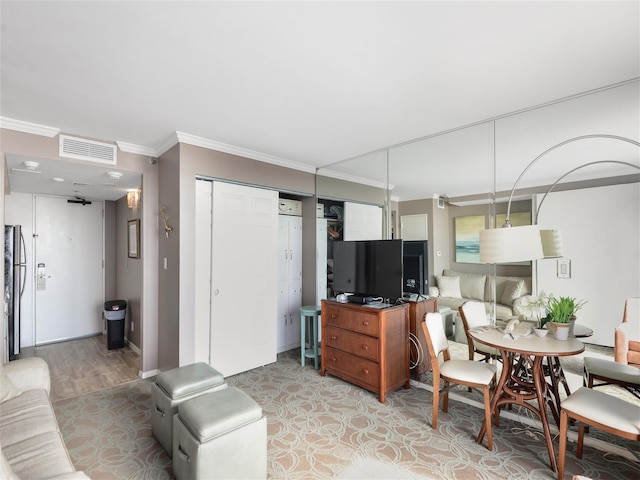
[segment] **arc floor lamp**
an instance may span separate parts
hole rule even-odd
[[[538,215],[543,202],[546,197],[562,179],[576,171],[596,164],[611,163],[624,165],[640,170],[640,166],[628,162],[613,160],[602,160],[587,163],[570,170],[555,181],[543,196],[538,207],[533,225],[512,227],[509,220],[512,200],[517,187],[521,179],[533,165],[550,152],[567,144],[586,139],[601,138],[612,139],[629,143],[640,147],[640,142],[624,137],[606,134],[591,134],[571,138],[551,147],[539,155],[531,162],[527,166],[519,176],[514,184],[509,196],[505,223],[502,228],[491,229],[480,231],[480,262],[489,264],[506,263],[535,260],[545,258],[555,258],[563,256],[561,236],[559,230],[541,230],[537,227]]]

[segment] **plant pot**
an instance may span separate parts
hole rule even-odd
[[[569,326],[570,324],[569,332],[568,336],[574,336],[574,329],[577,318],[574,316],[573,316],[569,318]]]
[[[569,323],[563,323],[549,322],[549,329],[553,331],[554,337],[555,339],[560,340],[566,341],[569,335],[570,325]]]

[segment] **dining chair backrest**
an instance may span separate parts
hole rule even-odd
[[[440,313],[435,312],[425,314],[425,323],[428,331],[427,340],[430,353],[433,361],[434,357],[438,357],[440,353],[448,349],[448,343],[442,322],[442,317]]]
[[[486,311],[484,302],[466,301],[460,308],[463,313],[466,320],[466,325],[467,329],[472,329],[484,325],[488,324]]]

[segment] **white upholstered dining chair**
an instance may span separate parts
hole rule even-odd
[[[490,400],[491,385],[495,383],[496,373],[496,365],[470,360],[451,360],[448,348],[448,343],[442,323],[441,313],[426,313],[422,326],[425,335],[433,372],[433,395],[432,428],[437,430],[437,422],[440,393],[443,393],[443,405],[442,410],[446,413],[448,409],[448,394],[451,384],[458,384],[483,390],[485,416],[488,444],[488,449],[492,451],[492,438]],[[444,387],[440,389],[440,380],[444,381]],[[441,353],[443,361],[439,362]]]
[[[467,341],[469,353],[469,360],[474,360],[474,354],[477,353],[483,356],[482,361],[487,361],[491,358],[500,358],[500,354],[498,350],[479,343],[474,343],[474,341],[468,333],[469,329],[488,325],[487,316],[484,303],[477,301],[468,301],[459,306],[459,311]]]
[[[567,434],[570,418],[578,421],[578,438],[576,456],[582,458],[585,429],[590,426],[620,437],[636,441],[640,440],[640,406],[636,405],[600,391],[584,387],[581,387],[561,403],[559,443],[558,474],[558,480],[563,480],[567,441]],[[634,452],[639,461],[640,456]]]
[[[617,385],[627,390],[640,399],[640,298],[628,298],[625,302],[622,323],[615,328],[614,336],[615,340],[614,347],[614,360],[589,357],[584,357],[584,386],[591,388],[610,384]]]

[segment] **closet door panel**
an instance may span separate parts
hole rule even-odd
[[[210,364],[226,376],[237,374],[276,361],[276,327],[278,292],[277,285],[278,273],[277,257],[278,239],[277,192],[251,187],[220,182],[213,182],[212,275]]]

